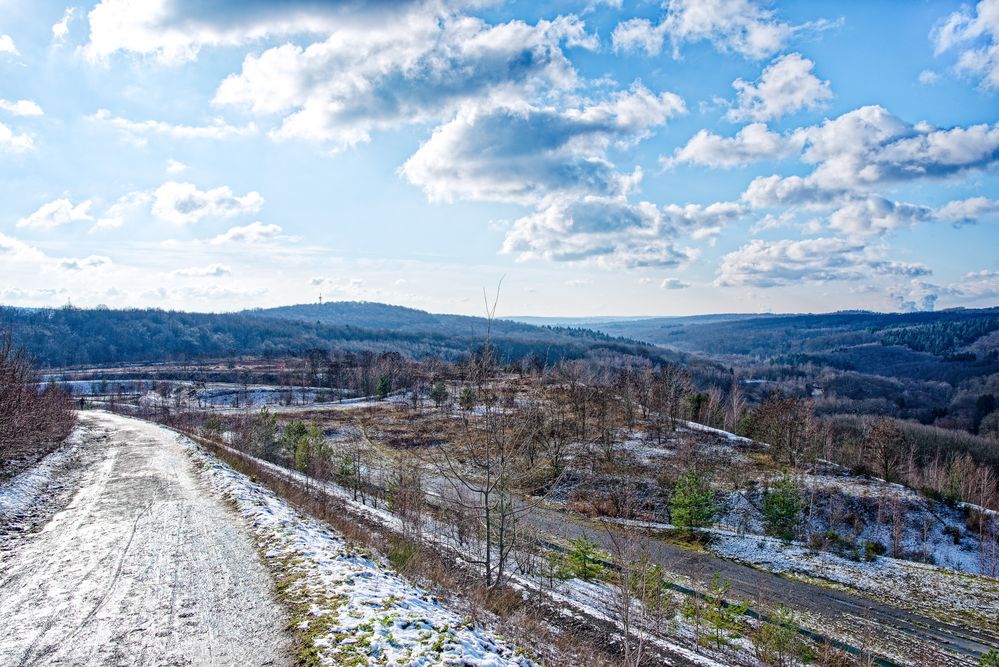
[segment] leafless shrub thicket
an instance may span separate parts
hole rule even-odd
[[[38,378],[25,351],[15,346],[10,336],[0,336],[0,478],[8,476],[56,448],[69,435],[75,424],[75,416],[70,398],[54,387],[39,388]]]

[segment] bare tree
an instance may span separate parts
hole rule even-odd
[[[885,481],[893,482],[898,480],[901,464],[906,452],[906,437],[893,420],[887,417],[881,417],[874,422],[867,431],[865,438],[865,448],[871,468],[877,472]]]

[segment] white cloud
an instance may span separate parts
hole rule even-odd
[[[785,158],[801,150],[804,138],[797,134],[783,135],[771,131],[762,123],[754,123],[744,127],[733,137],[723,137],[702,129],[691,138],[685,146],[676,149],[672,156],[660,158],[661,163],[667,168],[682,164],[696,164],[716,168],[729,168],[742,166],[761,160],[777,160]]]
[[[35,261],[43,259],[44,255],[41,251],[13,237],[0,233],[0,256],[5,262],[18,260]]]
[[[68,35],[69,31],[69,22],[72,18],[75,12],[75,7],[66,8],[66,9],[61,19],[51,27],[53,39],[55,42],[60,43],[64,41]]]
[[[187,167],[188,166],[183,163],[173,159],[169,159],[167,162],[166,171],[170,174],[178,174],[186,171]]]
[[[267,224],[257,221],[248,225],[232,227],[227,231],[213,238],[210,243],[214,245],[220,245],[230,243],[242,243],[251,244],[280,238],[283,231],[281,227],[275,224]]]
[[[955,225],[974,224],[982,218],[999,218],[999,200],[990,199],[980,196],[961,200],[957,200],[949,202],[938,210],[937,214],[940,219],[954,223]]]
[[[646,55],[653,56],[658,55],[662,50],[665,37],[666,23],[654,25],[647,19],[641,18],[634,18],[617,24],[612,33],[612,43],[614,51],[628,53],[643,51]]]
[[[202,48],[239,45],[261,40],[298,34],[328,34],[346,25],[358,30],[367,28],[376,29],[385,22],[409,13],[431,12],[444,3],[433,0],[386,2],[317,2],[313,0],[285,0],[279,3],[259,2],[226,3],[197,0],[101,0],[89,13],[90,36],[83,53],[93,62],[103,62],[116,53],[127,52],[153,57],[163,63],[174,64],[196,59]]]
[[[775,58],[763,71],[757,82],[748,82],[737,78],[732,85],[737,91],[735,106],[727,112],[726,117],[734,122],[749,121],[768,121],[806,109],[815,110],[832,98],[829,82],[818,79],[812,72],[815,63],[797,53],[792,53]]]
[[[818,238],[794,241],[786,240],[771,242],[755,239],[722,257],[715,286],[732,286],[773,287],[812,282],[863,280],[874,274],[892,277],[915,277],[927,275],[931,272],[924,265],[885,260],[862,243],[836,238]]]
[[[467,200],[537,203],[554,194],[615,196],[628,193],[641,173],[621,174],[608,159],[608,150],[614,146],[634,143],[671,117],[686,110],[682,99],[671,93],[656,95],[643,86],[633,86],[629,91],[616,93],[605,101],[562,111],[548,107],[497,108],[463,113],[438,129],[403,166],[401,172],[410,182],[423,188],[429,198],[434,201]]]
[[[706,211],[706,207],[678,208],[665,212],[648,202],[630,203],[621,198],[585,197],[580,199],[569,198],[554,200],[534,214],[516,220],[504,241],[503,252],[517,255],[520,260],[543,259],[559,262],[586,262],[607,268],[674,267],[685,264],[695,258],[696,252],[688,248],[680,248],[675,243],[675,238],[699,225],[709,225],[730,215],[727,211]]]
[[[447,12],[403,12],[375,28],[360,30],[345,27],[334,32],[327,40],[304,48],[290,43],[247,56],[240,73],[226,78],[218,88],[214,103],[242,107],[260,115],[281,114],[281,126],[270,135],[277,139],[299,139],[328,143],[338,150],[369,140],[372,131],[448,119],[462,106],[488,107],[513,104],[577,85],[576,72],[562,51],[562,45],[594,46],[581,21],[571,16],[530,25],[518,20],[491,26],[482,20]]]
[[[16,116],[36,116],[43,115],[43,110],[38,104],[31,100],[25,100],[11,101],[0,99],[0,110],[8,112]]]
[[[223,186],[200,192],[193,184],[170,181],[163,184],[153,194],[154,200],[151,212],[162,220],[176,224],[192,224],[206,217],[217,218],[227,218],[259,211],[265,201],[258,192],[250,192],[242,196],[234,195],[229,187]]]
[[[20,55],[11,37],[5,34],[0,34],[0,54],[5,53],[15,55]]]
[[[690,283],[674,278],[664,278],[660,284],[660,288],[663,289],[672,290],[685,289],[690,287]]]
[[[34,145],[32,137],[26,134],[17,134],[6,125],[0,122],[0,151],[4,152],[17,153],[24,152],[32,149]]]
[[[75,206],[68,198],[61,198],[47,203],[28,216],[19,220],[15,225],[20,228],[50,229],[74,222],[92,220],[89,211],[92,201],[86,200]]]
[[[929,86],[938,83],[941,77],[939,73],[935,71],[927,69],[923,69],[918,75],[917,79],[920,84]]]
[[[111,206],[104,213],[88,231],[93,232],[118,228],[125,224],[128,217],[149,204],[152,200],[152,195],[142,191],[135,191],[122,196]]]
[[[667,14],[664,21],[665,30],[672,40],[675,53],[684,42],[711,41],[717,49],[723,52],[735,52],[747,58],[758,59],[769,56],[783,48],[795,30],[791,25],[777,18],[775,12],[752,0],[666,0]]]
[[[879,106],[865,106],[820,124],[798,130],[793,134],[804,142],[803,161],[816,166],[806,177],[757,177],[742,196],[756,207],[801,203],[828,203],[852,193],[865,193],[874,188],[925,178],[941,178],[992,165],[999,160],[999,123],[940,129],[924,124],[910,125]]]
[[[233,272],[229,266],[218,263],[214,263],[204,267],[191,267],[174,270],[171,275],[178,277],[221,277],[229,275]]]
[[[181,140],[198,140],[202,139],[221,140],[257,134],[257,126],[251,122],[244,126],[231,126],[221,118],[215,118],[211,125],[197,126],[174,124],[154,120],[134,121],[114,116],[106,109],[101,109],[87,119],[95,122],[106,123],[119,130],[123,136],[136,143],[144,143],[146,136],[154,134]]]
[[[112,265],[111,259],[105,256],[100,256],[92,255],[85,258],[64,258],[58,261],[58,267],[64,270],[71,271],[81,271],[105,268]]]
[[[869,196],[851,200],[840,206],[829,216],[829,226],[850,238],[860,238],[880,235],[934,219],[934,214],[931,208],[900,202],[893,202],[879,196]]]
[[[967,6],[949,15],[934,28],[931,37],[938,55],[953,49],[959,49],[956,71],[970,74],[978,77],[982,88],[989,90],[999,90],[999,0],[980,0],[973,13]]]

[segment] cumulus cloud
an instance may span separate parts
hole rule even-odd
[[[875,236],[905,228],[934,219],[934,212],[930,208],[902,202],[894,202],[879,196],[869,196],[851,200],[840,206],[829,216],[829,226],[851,238]]]
[[[447,201],[457,199],[512,202],[528,204],[536,203],[553,194],[614,196],[626,194],[640,174],[621,174],[610,161],[607,154],[612,146],[634,143],[671,117],[686,110],[682,99],[671,93],[654,94],[643,86],[634,86],[629,91],[617,93],[605,101],[565,110],[533,107],[499,108],[464,113],[439,128],[402,167],[401,172],[410,182],[423,188],[430,200]]]
[[[750,184],[742,197],[757,207],[801,203],[827,203],[851,194],[868,192],[872,189],[924,178],[942,178],[989,166],[999,161],[999,123],[940,129],[922,123],[913,125],[898,118],[880,106],[865,106],[820,124],[798,130],[793,134],[804,143],[803,161],[816,166],[806,177],[759,177]]]
[[[42,109],[38,104],[31,100],[23,100],[11,101],[0,99],[0,109],[16,116],[38,116],[44,113]]]
[[[327,40],[303,48],[291,43],[246,56],[240,73],[229,76],[218,88],[214,101],[218,105],[239,106],[259,115],[281,114],[281,126],[270,134],[277,139],[300,139],[328,143],[338,149],[369,140],[371,131],[415,123],[444,121],[464,106],[495,106],[571,88],[577,84],[576,72],[562,51],[562,45],[596,46],[578,17],[564,17],[531,25],[517,20],[492,26],[479,19],[448,12],[402,12],[376,28],[359,30],[348,27],[336,30]]]
[[[221,140],[254,135],[257,131],[256,125],[251,122],[244,126],[229,125],[223,118],[216,118],[210,125],[196,126],[169,123],[153,120],[135,121],[113,116],[108,109],[101,109],[87,119],[92,121],[107,124],[117,129],[121,134],[132,142],[142,144],[148,135],[159,135],[178,140],[198,140],[202,139]]]
[[[29,228],[46,230],[79,221],[93,220],[88,211],[93,203],[88,199],[74,206],[68,198],[61,198],[47,203],[31,214],[17,221],[16,226],[20,228]]]
[[[171,275],[178,277],[222,277],[232,274],[230,266],[216,263],[203,267],[191,267],[174,270]]]
[[[214,245],[221,245],[231,243],[253,244],[280,238],[283,230],[278,224],[267,224],[257,221],[248,225],[242,226],[235,226],[213,238],[210,243]]]
[[[69,31],[69,22],[75,13],[75,8],[71,7],[65,10],[61,19],[51,27],[54,42],[60,43],[64,41],[68,35]]]
[[[674,278],[664,278],[660,284],[660,288],[663,289],[672,290],[685,289],[690,287],[690,283]]]
[[[981,87],[988,90],[999,90],[999,0],[981,0],[973,11],[968,7],[963,7],[942,20],[932,31],[931,36],[937,56],[954,48],[958,51],[957,71],[978,77]]]
[[[100,256],[92,255],[85,258],[64,258],[58,261],[58,267],[64,270],[71,271],[81,271],[104,268],[112,265],[111,259],[105,256]]]
[[[720,51],[737,53],[747,58],[758,59],[772,55],[783,47],[794,32],[794,28],[777,17],[775,12],[752,0],[666,0],[667,13],[663,23],[677,53],[682,43],[708,40]]]
[[[766,288],[803,283],[865,279],[872,273],[888,276],[912,278],[927,275],[931,272],[924,265],[885,260],[875,255],[865,244],[838,238],[816,238],[801,240],[783,240],[772,242],[755,239],[723,257],[715,282],[716,286],[748,286]]]
[[[32,149],[34,145],[32,137],[26,134],[18,134],[9,128],[6,124],[0,123],[0,152],[15,153],[19,153],[28,151]]]
[[[751,83],[738,78],[732,83],[737,92],[735,105],[727,112],[726,117],[732,121],[768,121],[806,109],[815,110],[833,97],[829,82],[820,80],[812,72],[814,63],[797,52],[777,57],[764,69],[758,81]]]
[[[939,73],[933,70],[925,69],[918,74],[917,80],[920,84],[929,86],[938,83],[941,77]]]
[[[84,53],[91,61],[102,62],[120,51],[153,57],[164,63],[173,64],[195,59],[204,47],[233,46],[270,38],[302,34],[327,34],[346,24],[357,29],[373,28],[397,14],[422,8],[430,12],[442,3],[431,0],[388,2],[367,2],[363,0],[347,0],[343,2],[317,2],[313,0],[288,0],[278,3],[256,0],[236,3],[195,0],[147,0],[143,2],[128,0],[101,0],[88,14],[90,33]]]
[[[664,43],[666,28],[666,23],[654,25],[647,19],[641,18],[634,18],[618,24],[612,32],[612,45],[615,52],[633,53],[641,51],[650,56],[658,55],[662,50]]]
[[[5,261],[24,260],[35,261],[44,258],[44,254],[39,250],[28,244],[13,237],[0,233],[0,257]]]
[[[958,226],[966,224],[974,224],[982,218],[999,218],[999,200],[990,199],[980,196],[961,200],[957,200],[949,202],[939,209],[937,214],[940,219],[951,222]]]
[[[688,263],[697,256],[696,251],[676,245],[676,237],[701,229],[719,226],[737,215],[724,204],[708,206],[691,205],[686,207],[672,206],[663,211],[649,202],[629,203],[623,198],[590,197],[558,199],[546,205],[536,213],[517,220],[505,239],[502,252],[517,255],[520,260],[540,258],[558,262],[586,262],[608,268],[675,267]]]
[[[114,204],[110,206],[91,228],[89,232],[93,232],[118,228],[124,225],[128,217],[149,204],[153,199],[151,194],[143,191],[135,191],[119,197]]]
[[[169,181],[163,184],[153,193],[152,213],[164,221],[181,225],[194,223],[206,217],[217,218],[226,218],[258,212],[265,201],[259,193],[252,191],[242,196],[235,195],[229,187],[223,186],[200,192],[194,184]]]
[[[4,54],[19,55],[19,53],[12,38],[8,35],[4,34],[0,34],[0,54]]]
[[[167,173],[174,174],[182,173],[187,170],[187,165],[179,161],[172,159],[168,159],[166,169]]]
[[[730,168],[742,166],[761,160],[779,160],[799,152],[803,144],[803,138],[800,134],[783,135],[770,131],[764,123],[754,123],[743,127],[734,137],[723,137],[702,129],[691,138],[685,146],[676,149],[672,156],[661,158],[661,163],[667,168],[682,164],[694,164],[717,168]]]

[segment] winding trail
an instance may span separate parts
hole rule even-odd
[[[0,665],[288,665],[292,641],[286,630],[288,618],[274,598],[272,581],[239,517],[202,482],[195,467],[171,433],[151,424],[106,413],[80,413],[81,443],[79,447],[76,491],[67,505],[55,513],[39,532],[18,539],[0,549]]]

